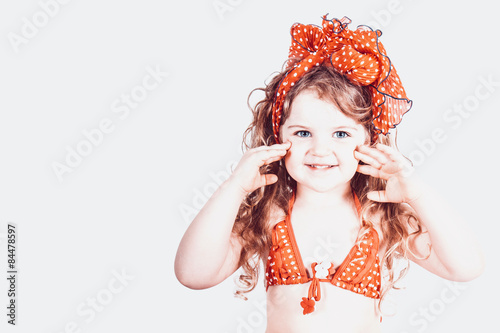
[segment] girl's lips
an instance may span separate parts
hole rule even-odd
[[[337,166],[337,165],[319,164],[305,164],[310,168],[319,170],[326,169],[330,169]]]

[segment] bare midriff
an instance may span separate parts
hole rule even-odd
[[[323,282],[322,287],[322,299],[317,303],[315,312],[304,315],[300,303],[303,297],[308,293],[309,283],[292,285],[280,285],[270,286],[267,292],[267,326],[266,333],[285,333],[323,332],[377,333],[381,332],[380,317],[376,310],[378,300],[360,295]]]

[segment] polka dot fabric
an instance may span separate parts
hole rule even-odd
[[[273,232],[273,246],[268,257],[266,278],[267,280],[267,287],[273,285],[305,283],[309,281],[306,274],[302,275],[302,269],[299,269],[299,264],[295,254],[295,250],[292,245],[291,238],[286,222],[282,221],[275,226]]]
[[[387,134],[389,130],[401,122],[403,114],[410,110],[413,102],[408,99],[399,77],[386,52],[379,38],[382,34],[380,30],[373,31],[370,27],[362,26],[358,27],[354,32],[347,27],[351,21],[347,18],[328,20],[325,14],[321,27],[296,23],[291,28],[292,43],[290,47],[287,68],[287,73],[276,92],[272,115],[273,129],[276,141],[279,142],[279,129],[283,104],[286,94],[305,73],[314,66],[330,65],[345,75],[353,82],[363,86],[368,86],[372,89],[373,105],[373,114],[372,118],[376,133]]]
[[[275,225],[272,232],[272,246],[269,253],[266,268],[266,291],[270,286],[311,283],[307,297],[303,297],[301,304],[304,315],[313,312],[315,308],[315,303],[321,299],[321,291],[320,282],[330,283],[338,287],[375,299],[380,298],[381,279],[380,272],[380,263],[378,255],[379,238],[375,229],[371,228],[359,238],[345,259],[335,271],[333,263],[327,262],[315,263],[311,265],[313,276],[309,277],[303,264],[290,221],[290,211],[285,220]],[[359,209],[359,202],[355,196],[357,205]],[[294,204],[292,200],[290,207]]]

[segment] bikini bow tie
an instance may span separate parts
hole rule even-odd
[[[329,61],[332,67],[343,74],[352,82],[364,86],[370,86],[373,98],[373,111],[372,120],[377,134],[381,133],[386,134],[400,122],[403,114],[410,110],[412,103],[407,97],[399,77],[386,52],[379,38],[382,34],[380,30],[374,30],[365,26],[359,26],[354,32],[347,27],[351,20],[345,17],[340,20],[336,19],[328,20],[325,14],[321,27],[296,23],[291,28],[292,43],[290,47],[287,65],[288,70],[276,93],[272,112],[273,129],[276,141],[279,142],[279,129],[283,104],[286,94],[295,83],[311,68]]]

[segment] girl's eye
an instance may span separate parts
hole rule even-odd
[[[350,135],[346,132],[342,131],[338,131],[334,133],[334,137],[336,138],[340,138],[340,139],[349,137]]]
[[[303,131],[299,131],[294,134],[300,137],[310,137],[311,135],[312,134],[308,131],[307,131],[301,130]]]

